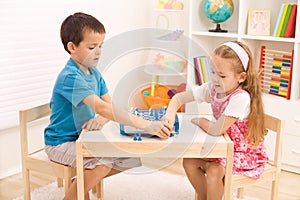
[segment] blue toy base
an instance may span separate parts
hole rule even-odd
[[[147,133],[143,130],[133,127],[122,124],[120,124],[120,134],[126,136],[133,136],[133,139],[136,141],[141,141],[142,139],[142,137],[157,137],[157,136]],[[135,109],[134,113],[133,111],[132,113],[147,120],[154,121],[158,121],[164,116],[165,112],[166,109],[154,110],[150,109],[148,110],[144,110],[138,111],[140,110]],[[172,137],[179,134],[179,123],[177,113],[176,115],[174,124],[174,128],[170,136],[171,137]]]

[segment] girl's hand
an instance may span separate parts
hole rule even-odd
[[[174,124],[175,120],[175,115],[173,116],[174,115],[170,116],[172,115],[166,115],[162,117],[161,120],[162,121],[166,124],[167,124],[168,127],[170,127],[169,130],[172,131],[173,129]]]
[[[83,124],[82,129],[85,129],[87,131],[97,130],[101,130],[103,127],[109,120],[99,115],[96,117],[91,119],[85,123]]]
[[[146,132],[157,136],[160,138],[165,139],[169,138],[171,131],[170,133],[170,128],[171,128],[168,124],[163,122],[164,121],[152,121],[149,126],[144,129]]]

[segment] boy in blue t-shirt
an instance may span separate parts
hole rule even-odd
[[[101,54],[101,46],[103,43],[105,35],[105,28],[97,19],[90,15],[82,13],[76,13],[69,16],[62,22],[60,35],[62,42],[66,51],[70,54],[70,58],[63,70],[59,74],[54,87],[50,104],[51,110],[50,124],[45,129],[44,137],[45,139],[45,149],[50,159],[56,162],[71,166],[76,166],[76,150],[75,143],[82,129],[91,130],[99,130],[110,120],[136,127],[164,139],[168,138],[170,134],[170,127],[162,122],[151,122],[138,117],[127,112],[112,105],[112,101],[104,80],[98,70],[95,68]],[[141,165],[140,158],[84,158],[85,194],[85,199],[89,199],[88,192],[93,187],[101,180],[105,177],[115,174],[127,169]],[[71,185],[64,198],[72,200],[77,198],[76,179]]]

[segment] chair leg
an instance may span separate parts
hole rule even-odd
[[[92,193],[94,193],[94,195],[97,191],[97,187],[96,186],[92,188]]]
[[[244,194],[243,196],[244,192],[244,188],[238,188],[237,191],[237,198],[242,199],[243,199],[243,198]]]
[[[279,180],[278,179],[274,181],[272,181],[271,199],[273,200],[278,199],[278,194],[279,184]]]
[[[96,186],[92,188],[92,193],[97,195],[95,196],[99,199],[103,198],[103,180],[101,180]]]
[[[229,192],[225,193],[227,192],[224,192],[223,197],[224,200],[233,200],[234,199],[233,196],[233,189],[231,188],[230,187]]]
[[[23,173],[22,171],[23,176],[24,190],[24,200],[29,200],[31,199],[30,190],[30,174],[28,169],[24,169],[23,167]]]
[[[64,171],[64,184],[65,194],[66,194],[68,190],[71,185],[73,180],[71,179],[73,178],[72,175],[72,169],[68,168],[65,168]]]
[[[103,184],[103,179],[96,185],[97,197],[97,198],[101,198],[99,199],[103,198],[104,193]]]
[[[57,186],[58,188],[63,187],[63,179],[61,178],[57,178]]]
[[[66,194],[72,182],[72,178],[70,177],[65,179],[64,178],[64,183],[65,185],[64,184],[65,194]]]

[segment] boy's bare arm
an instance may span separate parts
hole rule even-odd
[[[111,96],[107,93],[105,94],[100,96],[100,98],[104,101],[108,103],[112,103],[112,101]]]

